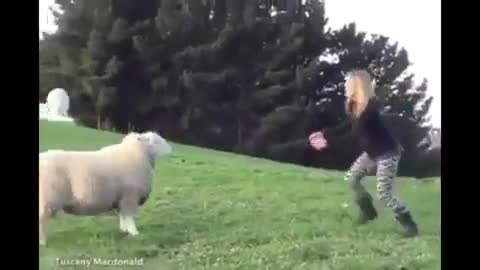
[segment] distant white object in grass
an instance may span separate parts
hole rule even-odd
[[[52,114],[58,116],[67,116],[68,111],[70,103],[69,102],[69,98],[68,94],[64,89],[60,88],[56,88],[49,92],[47,96],[47,103],[48,109],[51,115]]]
[[[73,122],[72,118],[68,116],[68,112],[70,103],[69,97],[67,93],[64,89],[60,88],[56,88],[49,92],[47,96],[47,103],[40,103],[39,108],[39,119],[45,119],[49,121],[62,122]]]

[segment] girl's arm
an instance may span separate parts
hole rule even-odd
[[[347,117],[346,119],[341,122],[336,126],[329,128],[324,129],[322,132],[326,140],[329,141],[333,138],[337,138],[346,135],[351,132],[352,128],[352,124],[351,120]]]

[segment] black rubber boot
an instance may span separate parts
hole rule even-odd
[[[359,215],[356,221],[355,220],[355,224],[360,225],[366,224],[368,222],[375,219],[377,216],[377,212],[373,204],[373,200],[370,194],[366,193],[362,193],[362,194],[357,195],[355,199],[360,211],[359,210]]]
[[[407,212],[396,216],[396,220],[402,225],[402,235],[405,237],[414,237],[418,235],[418,227],[411,215],[410,212]]]

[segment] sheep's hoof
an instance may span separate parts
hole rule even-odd
[[[128,232],[131,236],[135,236],[139,234],[139,232],[135,230],[136,231],[128,231]]]

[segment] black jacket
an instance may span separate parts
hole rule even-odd
[[[372,159],[391,152],[397,152],[401,149],[400,145],[387,128],[383,122],[378,108],[378,104],[376,100],[372,99],[367,106],[359,118],[349,117],[337,126],[323,130],[324,137],[326,138],[327,142],[336,141],[341,137],[352,132],[354,132],[359,141],[361,147]]]

